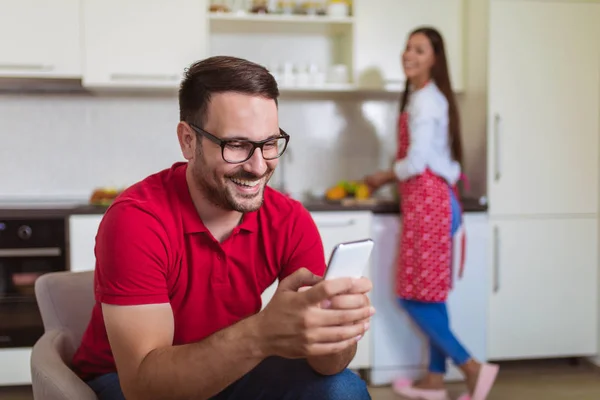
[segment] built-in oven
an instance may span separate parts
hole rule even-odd
[[[26,219],[0,218],[0,348],[31,347],[40,338],[44,331],[43,325],[36,299],[34,289],[34,285],[37,278],[45,273],[66,270],[67,266],[66,243],[66,225],[65,218],[34,218]]]

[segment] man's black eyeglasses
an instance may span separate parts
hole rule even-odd
[[[203,136],[220,146],[223,160],[232,164],[242,163],[251,158],[257,148],[260,148],[262,155],[265,160],[271,160],[279,158],[286,150],[290,137],[287,133],[280,128],[279,131],[279,136],[271,137],[261,141],[252,141],[245,139],[221,139],[199,127],[192,124],[188,123],[191,128],[198,134]]]

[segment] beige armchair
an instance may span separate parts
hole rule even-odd
[[[58,272],[46,274],[37,279],[35,286],[35,293],[40,310],[45,330],[44,334],[33,347],[31,358],[31,368],[33,393],[36,400],[97,400],[95,393],[70,368],[71,359],[80,342],[91,316],[94,300],[93,279],[95,274],[91,271],[84,272]]]

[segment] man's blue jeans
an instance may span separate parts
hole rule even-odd
[[[348,369],[334,376],[323,376],[314,372],[304,359],[297,359],[293,360],[276,357],[272,357],[265,360],[255,368],[214,397],[213,400],[371,400],[366,385],[359,377]],[[111,373],[96,378],[88,382],[100,400],[125,400],[121,390],[117,373]]]

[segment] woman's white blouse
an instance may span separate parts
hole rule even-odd
[[[424,87],[411,93],[407,106],[410,143],[406,157],[395,162],[394,171],[398,179],[402,181],[421,174],[428,168],[434,173],[453,185],[458,181],[461,173],[460,164],[452,159],[450,145],[449,126],[448,103],[444,95],[434,83],[430,82]]]

